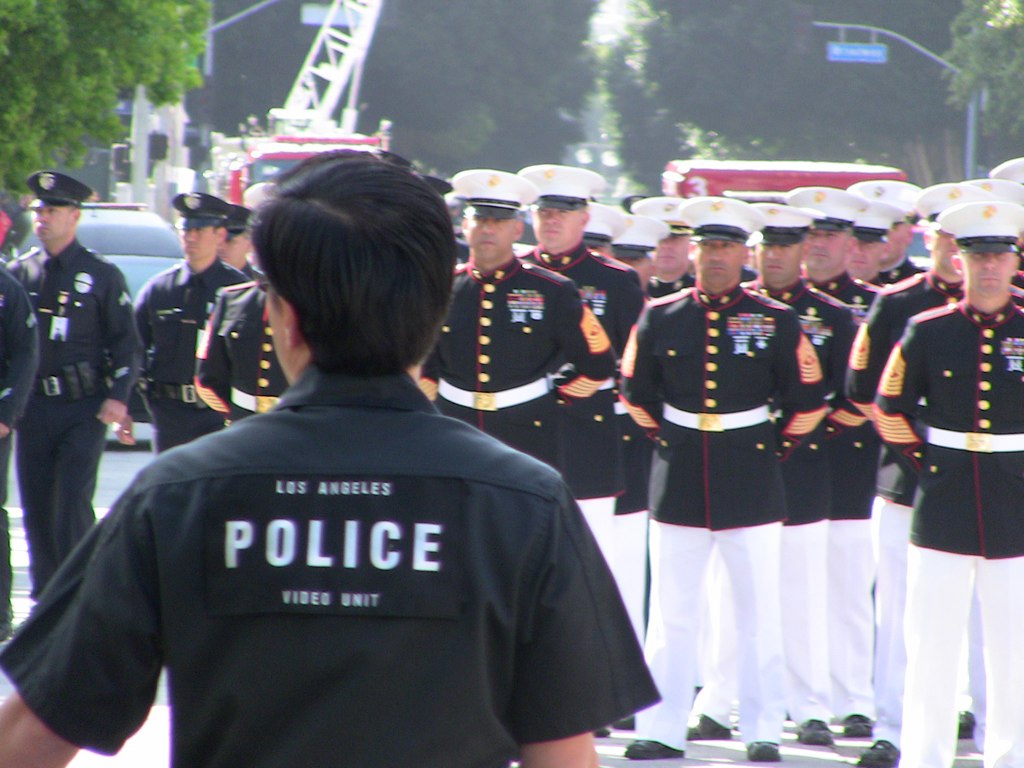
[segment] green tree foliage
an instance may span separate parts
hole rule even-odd
[[[560,161],[565,146],[581,138],[580,112],[593,85],[595,65],[586,44],[590,18],[595,8],[594,0],[475,0],[471,3],[457,3],[446,0],[387,0],[365,72],[362,90],[366,108],[362,117],[371,129],[381,117],[394,121],[393,149],[422,165],[446,173],[473,167],[492,167],[514,170],[529,164]]]
[[[0,59],[3,63],[0,96],[0,187],[23,190],[25,177],[34,170],[57,162],[74,162],[84,154],[86,137],[107,142],[123,136],[123,127],[114,112],[120,92],[140,84],[146,86],[151,100],[158,104],[177,100],[184,88],[198,83],[198,75],[193,66],[208,19],[209,7],[207,0],[3,0],[0,4]]]
[[[620,153],[633,178],[653,191],[667,159],[691,157],[710,147],[714,156],[744,159],[805,159],[888,163],[906,168],[920,184],[960,176],[963,115],[948,105],[943,67],[896,41],[879,39],[889,45],[888,65],[829,63],[824,55],[827,41],[839,39],[836,31],[813,28],[814,20],[878,26],[903,34],[930,49],[943,52],[950,44],[949,24],[960,7],[960,0],[902,0],[898,3],[880,3],[869,0],[818,0],[814,3],[791,0],[633,0],[636,25],[605,58],[604,81],[619,117]],[[849,42],[868,42],[867,34],[850,32]]]
[[[981,125],[985,137],[987,165],[992,166],[1007,158],[1024,154],[1024,91],[1020,88],[1024,78],[1024,4],[1019,0],[965,0],[963,9],[952,25],[953,43],[947,58],[961,70],[953,79],[953,101],[963,107],[975,92],[986,91],[985,108]]]

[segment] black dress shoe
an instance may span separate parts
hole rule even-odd
[[[611,736],[611,729],[606,726],[594,730],[593,733],[594,737],[599,738],[603,738]]]
[[[697,725],[689,728],[687,734],[687,741],[710,740],[732,740],[732,733],[731,729],[709,717],[705,715],[701,715]]]
[[[898,748],[887,740],[878,740],[868,749],[861,753],[857,765],[863,768],[893,768],[899,764],[900,752]]]
[[[853,714],[848,716],[842,721],[843,729],[843,735],[848,738],[870,738],[873,734],[873,725],[871,720],[865,716],[860,714]]]
[[[780,762],[781,758],[778,745],[771,742],[759,741],[747,744],[747,759],[752,762]]]
[[[968,740],[973,739],[976,725],[976,719],[972,712],[968,711],[959,712],[958,737],[959,740]]]
[[[815,719],[810,719],[799,725],[797,729],[797,739],[799,743],[806,745],[831,746],[834,744],[834,739],[830,730],[824,721]]]
[[[633,760],[651,760],[681,758],[685,756],[685,751],[675,749],[656,741],[650,740],[637,740],[628,745],[624,752],[625,758]]]

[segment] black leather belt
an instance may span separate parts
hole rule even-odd
[[[192,404],[198,407],[207,407],[205,402],[199,397],[193,384],[172,384],[149,381],[146,390],[149,399],[167,399],[176,400],[188,404]]]

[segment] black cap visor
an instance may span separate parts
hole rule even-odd
[[[740,228],[722,225],[708,225],[699,227],[694,230],[693,239],[699,242],[710,241],[715,240],[745,244],[749,238],[751,234]]]
[[[1019,253],[1017,246],[1017,239],[1010,236],[986,236],[982,237],[973,237],[957,238],[956,243],[962,251],[970,253],[991,253],[1008,252]]]
[[[546,208],[569,211],[582,209],[587,207],[588,201],[583,198],[554,195],[547,195],[539,197],[536,203],[536,207],[542,209]]]

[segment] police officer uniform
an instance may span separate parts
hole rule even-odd
[[[592,527],[604,552],[613,552],[612,529],[616,497],[625,491],[621,436],[614,409],[617,397],[614,376],[610,376],[592,397],[569,403],[561,410],[562,438],[566,448],[560,468]],[[609,338],[616,358],[622,354],[631,328],[643,306],[644,296],[635,272],[622,264],[588,249],[582,241],[563,253],[548,253],[539,246],[523,257],[525,262],[539,265],[572,280]],[[588,170],[556,165],[539,165],[521,169],[518,174],[532,182],[539,190],[536,207],[569,210],[586,208],[589,198],[598,193],[606,183],[600,175]]]
[[[175,717],[171,748],[174,766],[244,765],[254,767],[406,764],[504,766],[517,757],[517,745],[566,738],[620,718],[658,698],[607,569],[558,473],[454,419],[441,418],[407,375],[356,379],[309,369],[283,396],[275,409],[152,461],[64,569],[59,589],[51,590],[0,657],[0,663],[30,707],[63,738],[105,754],[116,752],[149,713],[162,665],[166,665]]]
[[[624,493],[616,499],[614,524],[615,546],[610,564],[638,638],[643,642],[647,596],[647,551],[650,473],[654,444],[648,437],[645,429],[636,423],[620,400],[614,403],[623,443],[623,456],[626,485]],[[626,214],[626,224],[612,242],[614,258],[628,265],[649,259],[659,240],[669,235],[669,226],[659,219],[636,214]]]
[[[882,503],[876,510],[877,568],[875,586],[876,639],[873,676],[876,708],[873,754],[861,762],[865,765],[893,766],[897,761],[901,726],[906,655],[903,628],[906,593],[907,546],[909,539],[912,507],[917,487],[917,475],[901,462],[897,453],[887,446],[883,450],[878,476],[876,492]],[[873,402],[882,373],[891,352],[902,336],[910,319],[919,313],[959,302],[962,298],[962,282],[943,279],[933,269],[886,288],[877,296],[865,321],[859,328],[851,355],[846,389],[851,400],[867,416],[872,417]],[[991,199],[980,187],[963,183],[944,183],[925,188],[915,203],[922,218],[932,223],[942,211],[960,203]]]
[[[874,626],[872,591],[875,570],[870,524],[881,444],[878,435],[866,415],[843,399],[828,415],[826,423],[826,443],[831,473],[832,490],[829,532],[829,641],[833,699],[832,710],[841,721],[847,737],[871,737],[874,708],[871,673]],[[842,190],[820,187],[796,189],[787,195],[787,203],[816,210],[823,215],[814,221],[811,228],[829,231],[849,231],[866,205],[862,198]],[[844,271],[830,279],[812,283],[813,287],[849,306],[858,321],[862,321],[879,290],[876,286],[852,278]]]
[[[24,411],[34,383],[39,359],[39,340],[36,328],[36,317],[26,291],[6,267],[0,267],[0,423],[13,430]],[[13,578],[8,514],[5,508],[8,494],[9,463],[14,432],[10,431],[0,441],[0,641],[7,639],[11,633],[13,616],[11,601]]]
[[[615,364],[609,339],[569,279],[529,263],[522,263],[511,253],[506,263],[486,274],[472,259],[456,268],[453,301],[436,347],[423,367],[421,385],[442,413],[465,421],[511,446],[556,467],[561,465],[559,401],[589,399],[614,372]],[[535,200],[537,192],[531,183],[511,173],[476,168],[453,176],[454,189],[467,200],[467,216],[502,219],[518,217],[523,205]],[[567,364],[564,374],[555,377],[560,367]]]
[[[957,666],[974,590],[979,597],[984,635],[988,684],[987,730],[984,761],[986,765],[1014,765],[1024,757],[1024,699],[1024,657],[1020,654],[1018,630],[1024,623],[1024,606],[1018,596],[1024,581],[1024,537],[1020,523],[1024,445],[1024,313],[1010,301],[995,311],[982,312],[971,303],[971,265],[966,268],[968,294],[963,301],[914,316],[889,358],[875,399],[881,435],[913,472],[919,472],[920,493],[914,505],[908,566],[905,634],[908,656],[901,743],[903,764],[926,767],[952,765],[957,735]],[[952,206],[938,216],[939,227],[955,236],[965,260],[987,252],[1013,253],[1024,226],[1024,206],[1000,201],[981,201]]]
[[[62,252],[52,255],[43,248],[34,248],[11,263],[11,273],[25,287],[37,315],[40,356],[31,395],[20,423],[16,451],[19,487],[29,548],[33,598],[39,595],[61,562],[95,521],[92,499],[107,426],[97,418],[107,398],[127,403],[139,366],[140,346],[131,315],[131,304],[123,275],[118,268],[74,239]],[[89,187],[66,175],[44,170],[30,176],[27,183],[36,197],[33,207],[77,207],[93,193]]]
[[[640,318],[622,360],[623,396],[631,415],[657,439],[651,483],[651,607],[645,654],[663,696],[663,702],[637,715],[637,741],[628,748],[625,756],[641,760],[681,756],[693,690],[697,641],[695,627],[704,572],[711,549],[716,547],[730,576],[738,632],[740,727],[751,759],[776,761],[784,711],[778,582],[779,532],[787,514],[780,464],[813,433],[824,415],[824,385],[818,359],[794,309],[740,286],[738,282],[719,296],[710,294],[700,286],[651,303]],[[697,198],[683,209],[698,238],[743,242],[762,225],[762,216],[748,204],[725,198]],[[773,425],[769,415],[770,406],[782,413]]]
[[[287,382],[274,351],[272,332],[267,312],[265,290],[256,281],[226,286],[218,294],[197,354],[195,384],[197,393],[210,408],[223,414],[232,423],[254,413],[264,413],[275,405]]]
[[[159,273],[144,285],[135,300],[134,315],[145,351],[142,373],[143,392],[154,423],[156,451],[162,451],[224,427],[225,413],[210,408],[198,394],[194,383],[197,350],[203,346],[201,336],[214,305],[214,300],[219,289],[246,281],[244,274],[215,258],[210,266],[198,273],[193,272],[186,261]],[[224,226],[230,204],[213,196],[200,193],[183,193],[174,198],[173,205],[181,215],[184,229]]]
[[[787,684],[786,705],[791,719],[798,724],[798,741],[806,744],[829,745],[833,743],[827,724],[832,714],[828,638],[828,529],[831,505],[832,483],[826,447],[825,421],[821,422],[781,464],[787,513],[781,539],[780,589],[787,608],[787,620],[782,624]],[[823,372],[830,412],[848,409],[843,392],[848,358],[856,327],[852,312],[843,304],[815,290],[803,278],[783,289],[771,289],[760,279],[750,286],[761,294],[792,307],[799,314],[801,326],[818,357]],[[814,211],[775,204],[754,204],[764,215],[765,225],[761,232],[763,246],[790,246],[802,243],[816,215]]]

